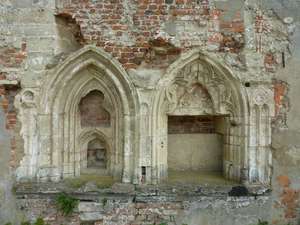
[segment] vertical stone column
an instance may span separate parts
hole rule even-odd
[[[131,138],[131,134],[130,117],[129,115],[124,115],[124,140],[128,140],[124,142],[124,165],[123,169],[122,182],[125,183],[130,183],[132,178],[131,172],[132,160],[132,143],[130,142]]]
[[[19,121],[21,121],[22,125],[21,134],[24,140],[24,156],[20,163],[20,167],[17,169],[16,173],[17,179],[22,177],[33,178],[35,177],[37,172],[38,158],[39,151],[38,148],[37,120],[36,100],[34,91],[30,90],[25,90],[17,96],[15,102],[16,106],[19,110],[18,117]]]

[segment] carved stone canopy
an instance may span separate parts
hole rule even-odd
[[[167,111],[168,114],[189,115],[223,114],[230,114],[230,112],[234,110],[234,99],[232,99],[232,90],[228,88],[228,86],[225,80],[220,78],[215,69],[210,65],[199,59],[198,59],[186,66],[178,72],[176,77],[171,85],[167,87],[165,95],[168,102]]]

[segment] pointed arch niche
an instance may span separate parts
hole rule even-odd
[[[158,83],[154,99],[151,118],[152,144],[152,183],[157,183],[167,180],[170,169],[187,170],[218,170],[222,173],[224,178],[240,182],[255,183],[253,182],[269,183],[270,179],[270,150],[267,145],[270,140],[270,122],[266,106],[263,110],[264,116],[259,118],[262,127],[255,127],[257,123],[252,126],[252,122],[257,115],[250,113],[250,104],[246,87],[235,77],[228,68],[220,64],[213,58],[201,53],[198,49],[185,54],[169,68],[164,76]],[[197,124],[202,118],[209,118],[209,122],[214,120],[212,130],[222,136],[222,144],[217,153],[212,153],[206,161],[203,157],[207,156],[207,153],[199,153],[199,151],[209,151],[208,140],[214,142],[218,139],[204,138],[204,149],[199,148],[190,152],[189,145],[196,144],[192,141],[188,142],[186,137],[192,135],[180,136],[187,128],[191,134],[200,129]],[[264,160],[258,160],[257,154],[251,154],[251,140],[257,139],[256,134],[262,135],[262,129],[264,129],[264,152],[259,153]],[[220,162],[209,165],[201,165],[201,159],[205,163],[214,161],[213,157]],[[261,143],[255,142],[255,150],[259,151]],[[177,121],[183,121],[180,128]],[[178,132],[174,139],[172,132]],[[169,148],[179,148],[178,150]]]
[[[136,137],[136,126],[135,116],[138,112],[137,105],[137,95],[124,69],[111,56],[95,47],[88,46],[80,50],[71,56],[58,68],[53,72],[47,75],[41,87],[38,99],[37,108],[38,151],[36,163],[31,165],[33,169],[30,173],[24,174],[25,169],[20,175],[26,177],[36,177],[40,180],[58,180],[68,177],[78,176],[94,165],[94,172],[98,174],[106,174],[124,182],[133,182],[137,142]],[[28,156],[22,161],[21,168],[27,166],[26,158],[32,158],[30,146],[27,151]],[[97,154],[99,162],[94,162]]]

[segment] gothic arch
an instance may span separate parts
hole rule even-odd
[[[205,87],[212,102],[212,113],[207,114],[221,115],[229,115],[228,123],[232,125],[228,129],[228,135],[224,138],[228,139],[228,145],[226,144],[224,148],[223,173],[226,178],[236,180],[248,179],[248,130],[247,125],[249,108],[247,94],[243,86],[238,79],[226,66],[219,64],[216,59],[205,54],[196,49],[189,52],[183,55],[174,63],[169,68],[164,76],[158,83],[152,106],[152,127],[151,129],[153,141],[152,150],[152,182],[157,183],[167,177],[167,171],[168,167],[167,162],[167,115],[173,115],[174,111],[178,116],[178,106],[180,109],[180,99],[181,93],[187,93],[192,85],[199,84]],[[201,103],[198,111],[189,110],[191,114],[206,114],[208,112],[201,110]]]
[[[112,149],[113,146],[111,145],[112,141],[109,137],[98,129],[97,128],[86,130],[84,130],[79,136],[79,143],[81,152],[83,156],[81,156],[84,160],[86,164],[86,158],[84,157],[87,157],[86,150],[89,143],[89,142],[97,139],[103,141],[105,144],[107,156],[107,167],[105,170],[105,174],[110,174],[111,172],[114,168],[113,168],[112,155],[113,154]]]
[[[135,173],[136,153],[136,147],[138,146],[137,133],[138,122],[136,120],[135,116],[139,111],[137,94],[126,72],[119,63],[108,54],[98,48],[91,46],[87,46],[73,54],[58,67],[48,73],[43,82],[40,89],[39,95],[36,101],[36,108],[38,116],[37,123],[38,131],[39,161],[33,166],[37,168],[35,174],[29,174],[29,176],[36,176],[40,180],[48,179],[57,180],[67,177],[79,176],[80,172],[80,135],[84,132],[93,136],[92,128],[87,128],[83,131],[78,122],[78,106],[81,99],[91,91],[98,90],[104,93],[107,105],[109,106],[112,113],[113,121],[111,125],[111,130],[103,128],[104,136],[110,133],[112,141],[111,145],[113,158],[112,175],[121,178],[123,182],[132,182]]]

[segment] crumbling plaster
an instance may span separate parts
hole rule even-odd
[[[249,92],[249,100],[254,100],[256,95],[251,92],[256,87],[262,85],[272,90],[272,79],[282,80],[286,82],[288,91],[285,96],[280,96],[281,100],[287,101],[288,109],[282,109],[287,121],[280,122],[278,127],[275,119],[272,135],[273,160],[272,199],[271,219],[274,224],[280,224],[286,222],[298,223],[299,214],[298,210],[299,174],[299,137],[299,112],[300,106],[298,102],[299,88],[298,76],[299,72],[299,52],[298,10],[299,6],[297,1],[280,1],[270,0],[262,2],[265,21],[262,33],[254,33],[255,14],[259,8],[254,1],[246,1],[245,11],[241,14],[244,18],[245,28],[245,46],[240,53],[225,52],[216,53],[208,52],[210,56],[216,57],[216,62],[221,62],[231,68],[232,72],[243,85],[248,81],[251,85]],[[30,90],[35,93],[46,73],[45,68],[47,64],[50,69],[63,62],[70,51],[75,51],[79,47],[66,47],[66,38],[61,36],[61,29],[57,30],[54,14],[54,1],[37,1],[36,5],[29,1],[11,1],[7,0],[0,3],[0,10],[5,13],[1,20],[1,48],[11,47],[16,50],[20,60],[13,62],[10,67],[0,64],[1,72],[6,72],[7,82],[20,81],[22,86],[22,90]],[[151,89],[155,88],[159,79],[165,75],[165,70],[147,65],[147,63],[142,63],[141,65],[127,71],[137,91],[140,100],[140,119],[147,121],[149,110],[147,103],[152,101]],[[168,39],[168,33],[172,33],[175,25],[176,35],[188,33],[199,27],[185,19],[167,23],[160,27],[162,31],[155,37],[162,37]],[[1,151],[7,157],[0,157],[6,162],[1,164],[1,174],[6,176],[2,180],[6,187],[1,189],[6,193],[10,187],[10,180],[7,176],[10,147],[9,144],[1,145]],[[189,39],[187,43],[199,45],[202,53],[204,49],[212,51],[219,47],[218,43],[202,41],[207,39],[201,31],[195,33],[196,39]],[[140,137],[140,146],[146,145],[150,143],[149,139],[150,133]],[[12,211],[1,211],[0,218],[13,218]],[[264,44],[262,52],[257,51],[256,41],[262,38]],[[181,42],[176,38],[172,37],[169,42],[180,48]],[[283,19],[288,16],[294,17],[294,22],[285,24]],[[149,129],[149,123],[141,123],[137,129]],[[285,53],[286,65],[277,71],[283,64],[281,55],[283,51]],[[3,112],[0,117],[3,125],[6,123],[6,116]],[[0,135],[6,137],[9,133],[4,128]],[[148,163],[146,159],[142,159],[139,166]],[[16,147],[22,152],[23,145]],[[132,177],[138,180],[138,173]],[[6,198],[6,202],[10,202],[12,198]],[[9,143],[10,141],[5,138],[5,143]],[[12,210],[14,206],[7,205]],[[211,32],[217,36],[218,32]],[[144,150],[149,153],[151,149]],[[222,2],[216,1],[221,6]],[[266,8],[273,9],[269,12]],[[107,45],[102,47],[107,50]],[[266,53],[273,55],[275,59]],[[286,31],[290,32],[288,37]],[[132,10],[131,6],[127,10]]]

